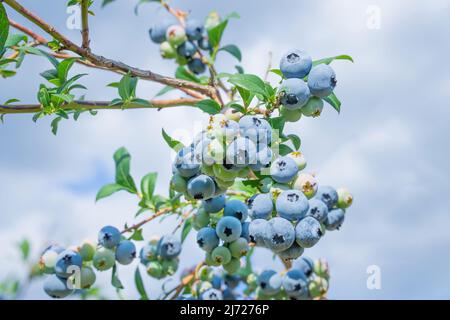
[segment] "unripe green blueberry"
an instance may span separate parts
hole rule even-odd
[[[177,53],[176,49],[168,42],[166,41],[160,44],[160,52],[161,56],[165,59],[173,59],[177,57]]]
[[[294,183],[294,188],[303,192],[305,196],[309,199],[313,197],[316,194],[318,186],[317,181],[313,175],[305,173],[300,173]]]
[[[322,259],[318,259],[314,261],[314,265],[313,270],[316,275],[321,278],[329,279],[330,276],[329,271],[329,267],[327,261],[326,261]]]
[[[210,266],[205,265],[201,267],[196,271],[196,278],[201,280],[204,281],[208,281],[211,275],[212,271]]]
[[[311,97],[307,103],[301,110],[301,111],[304,116],[311,117],[319,117],[323,109],[324,104],[322,99],[317,97]]]
[[[163,267],[160,262],[154,261],[152,261],[148,263],[147,267],[147,271],[148,275],[157,279],[160,279],[163,275]]]
[[[96,279],[96,275],[94,271],[91,267],[87,266],[83,266],[80,273],[80,288],[83,289],[87,289],[89,288],[95,283]]]
[[[225,153],[225,149],[222,142],[218,139],[213,139],[206,147],[206,151],[205,149],[206,155],[205,155],[208,159],[212,159],[216,162],[219,162],[224,159]]]
[[[242,113],[234,109],[229,108],[225,113],[225,117],[229,120],[232,120],[238,122],[243,115]]]
[[[258,285],[257,280],[257,275],[253,273],[251,273],[247,276],[246,281],[246,282],[250,290],[252,290],[252,291],[256,289]]]
[[[240,170],[239,170],[237,174],[239,178],[247,178],[250,172],[250,171],[249,167],[245,167]]]
[[[328,281],[323,278],[317,277],[310,281],[310,282],[308,286],[309,290],[310,297],[314,299],[314,298],[318,298],[323,296],[327,293],[328,289]]]
[[[115,253],[113,250],[102,247],[95,252],[93,259],[93,264],[96,269],[100,271],[104,271],[110,269],[114,266],[115,262]]]
[[[201,207],[194,213],[193,218],[193,223],[200,229],[209,225],[210,221],[210,217],[208,213],[206,212],[204,208]]]
[[[249,247],[247,240],[243,238],[240,238],[230,243],[228,247],[231,253],[232,257],[236,258],[240,258],[248,253]]]
[[[235,171],[229,170],[225,168],[222,164],[216,164],[214,165],[213,166],[214,176],[223,181],[234,181],[237,176],[237,172]]]
[[[345,188],[339,188],[338,190],[337,188],[338,198],[338,202],[337,206],[342,209],[345,209],[351,206],[353,202],[353,197],[349,190]]]
[[[307,164],[306,160],[304,156],[301,152],[297,151],[296,151],[289,153],[287,156],[293,159],[296,163],[299,169],[299,170],[303,170],[306,166]]]
[[[161,264],[163,269],[163,273],[167,274],[168,275],[173,275],[178,270],[179,262],[179,258],[177,257],[175,258],[169,259],[165,259],[161,261]]]
[[[213,166],[210,166],[203,164],[201,168],[201,172],[205,174],[210,176],[214,176]]]
[[[89,240],[84,240],[82,244],[79,246],[78,251],[80,254],[84,262],[92,261],[93,258],[95,253],[96,248],[96,244],[93,241]]]
[[[222,246],[218,247],[217,247],[212,251],[211,256],[213,260],[217,263],[224,265],[229,263],[231,260],[231,254],[230,250],[226,247]]]
[[[209,266],[220,266],[220,262],[215,261],[212,257],[212,254],[208,252],[207,252],[205,256],[205,263]]]
[[[57,251],[51,250],[46,250],[42,255],[40,259],[39,264],[41,268],[42,271],[47,274],[53,274],[54,272],[54,268],[56,264],[57,258],[59,253]]]
[[[288,122],[296,122],[301,119],[302,115],[302,113],[301,109],[297,109],[291,110],[286,108],[282,106],[280,110],[280,115]]]
[[[181,175],[177,174],[176,174],[172,176],[170,184],[173,190],[174,190],[181,193],[185,193],[187,190],[187,182]]]
[[[240,259],[236,258],[231,258],[230,262],[226,264],[223,265],[224,270],[228,272],[229,274],[233,274],[237,272],[239,269],[241,265],[240,264]]]
[[[188,64],[188,61],[185,57],[181,56],[178,55],[176,58],[176,63],[181,66],[184,66]]]
[[[186,41],[187,39],[186,35],[185,30],[182,26],[178,25],[172,25],[167,29],[166,36],[167,41],[173,46],[176,47]]]

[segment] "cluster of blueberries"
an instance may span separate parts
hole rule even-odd
[[[295,49],[285,53],[281,59],[280,64],[280,70],[284,78],[279,89],[280,95],[280,101],[282,106],[281,113],[287,121],[294,122],[300,119],[302,115],[310,117],[316,117],[320,115],[323,109],[324,103],[322,99],[327,97],[332,94],[337,82],[335,71],[327,64],[319,64],[314,66],[311,58],[306,52]]]
[[[265,270],[259,274],[256,281],[258,286],[256,290],[256,297],[259,299],[285,299],[285,298],[297,300],[316,299],[324,298],[328,290],[329,270],[327,262],[321,259],[314,261],[306,256],[294,261],[292,268],[288,270],[282,275],[273,270],[269,269]]]
[[[182,247],[181,241],[175,235],[165,235],[160,238],[156,237],[150,240],[141,250],[139,255],[141,264],[142,264],[146,267],[148,275],[154,278],[159,279],[172,275],[177,271],[179,263],[179,257]]]
[[[133,242],[122,237],[121,233],[117,228],[110,226],[105,226],[100,231],[98,237],[98,245],[88,240],[84,241],[80,246],[75,246],[65,249],[57,245],[52,245],[47,248],[41,256],[39,264],[45,274],[49,274],[44,283],[44,290],[51,298],[63,298],[68,296],[77,290],[88,289],[96,282],[96,275],[93,268],[99,271],[104,271],[113,268],[116,262],[123,265],[128,265],[136,258],[136,248]]]
[[[151,40],[155,43],[160,44],[160,53],[163,58],[168,59],[176,59],[176,62],[181,66],[187,65],[190,71],[196,74],[204,73],[206,69],[206,65],[202,59],[201,50],[209,51],[212,49],[207,35],[206,30],[212,28],[221,21],[217,20],[214,24],[210,18],[206,25],[194,19],[188,19],[184,26],[173,21],[169,19],[158,22],[149,29],[149,33]]]

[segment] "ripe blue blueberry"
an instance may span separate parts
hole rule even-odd
[[[201,249],[202,249],[207,252],[212,252],[212,250],[216,248],[219,245],[220,241],[217,235],[216,230],[210,227],[207,227],[200,229],[198,233],[197,234],[197,243]]]
[[[207,36],[203,36],[202,38],[198,40],[198,46],[203,50],[208,51],[212,50],[212,47]]]
[[[247,202],[249,210],[249,214],[252,219],[268,219],[271,217],[273,209],[273,201],[271,195],[267,193],[263,194],[257,194],[248,199]]]
[[[177,173],[182,177],[186,178],[190,178],[197,174],[200,170],[200,163],[195,160],[193,151],[189,153],[185,154],[180,155],[180,153],[175,160],[174,165],[175,168]]]
[[[204,210],[208,213],[216,213],[223,209],[225,207],[226,197],[225,195],[221,195],[216,197],[209,199],[203,201],[203,206]]]
[[[336,190],[332,187],[328,186],[319,186],[315,196],[315,198],[320,200],[324,202],[327,206],[330,211],[337,203],[338,201],[338,194]]]
[[[330,231],[334,230],[338,230],[342,225],[344,221],[345,217],[345,211],[339,208],[329,211],[327,217],[324,222],[326,229]]]
[[[258,277],[257,282],[263,293],[267,295],[272,295],[276,294],[280,291],[282,284],[282,279],[280,275],[276,272],[273,270],[264,270]]]
[[[271,160],[272,162],[273,153],[271,149],[271,148],[261,144],[258,144],[258,147],[261,148],[257,153],[256,162],[255,164],[251,164],[251,169],[255,171],[259,171],[264,168],[270,168]]]
[[[131,263],[136,257],[136,248],[133,242],[128,240],[122,240],[118,245],[116,249],[115,256],[116,259],[119,263],[123,265],[127,265]]]
[[[310,56],[306,52],[294,49],[287,52],[282,56],[280,63],[280,70],[285,78],[298,78],[300,79],[305,77],[310,71],[312,67],[312,60]]]
[[[299,299],[308,299],[308,282],[306,277],[304,273],[303,273],[297,269],[290,269],[284,276],[282,281],[282,285],[287,295],[294,298]]]
[[[44,290],[50,297],[55,298],[64,298],[68,296],[74,292],[74,290],[73,289],[69,289],[67,285],[67,279],[61,278],[55,275],[50,275],[45,279],[44,284]]]
[[[181,242],[176,236],[172,235],[165,235],[158,241],[157,248],[157,252],[159,256],[165,259],[175,258],[176,257],[180,254],[182,247]]]
[[[277,158],[272,164],[270,168],[270,173],[273,179],[274,180],[279,183],[287,183],[294,179],[299,170],[297,165],[295,161],[291,158],[286,156],[282,156],[284,157]]]
[[[158,22],[152,26],[149,30],[149,35],[152,41],[159,44],[164,42],[166,39],[166,33],[168,28],[173,22],[170,20],[164,20]]]
[[[248,215],[248,208],[246,204],[239,200],[234,199],[226,202],[224,210],[224,216],[229,216],[234,217],[240,220],[240,222],[244,222],[247,219]]]
[[[293,269],[296,269],[300,271],[306,275],[309,278],[313,273],[314,262],[308,257],[302,257],[302,258],[295,260],[293,264]]]
[[[301,111],[304,116],[311,117],[316,117],[320,116],[323,109],[324,104],[323,100],[317,97],[311,97],[307,103],[301,110]]]
[[[265,246],[275,252],[280,252],[285,250],[289,248],[294,242],[296,237],[295,234],[295,230],[291,222],[283,218],[275,217],[268,221],[267,227],[264,236],[264,240]]]
[[[329,96],[333,91],[337,83],[335,71],[328,65],[324,64],[320,64],[314,67],[313,67],[308,77],[308,86],[312,95],[322,98]]]
[[[209,288],[211,289],[208,289],[201,294],[201,300],[223,300],[222,292],[220,290],[213,288]]]
[[[328,211],[328,209],[325,203],[318,199],[314,198],[309,200],[309,209],[306,215],[306,216],[310,216],[314,218],[320,222],[324,222],[327,217]]]
[[[306,217],[300,221],[297,225],[295,229],[296,235],[296,240],[299,245],[304,248],[309,248],[315,245],[319,241],[323,234],[321,226],[319,222],[315,218],[311,217]]]
[[[268,221],[264,219],[255,219],[250,222],[249,229],[249,241],[257,246],[263,247],[265,246],[264,237],[266,233],[266,229],[268,228]]]
[[[118,245],[121,239],[121,235],[120,231],[116,228],[112,226],[104,226],[100,231],[98,235],[98,241],[100,245],[106,248],[111,249]]]
[[[147,243],[146,245],[141,248],[139,255],[140,261],[143,265],[147,265],[150,261],[157,259],[156,244],[152,243]]]
[[[279,91],[281,95],[280,103],[287,109],[293,110],[302,108],[308,101],[310,97],[310,90],[305,82],[300,79],[293,78],[287,79],[282,81]]]
[[[276,201],[276,209],[279,216],[288,220],[292,221],[296,221],[302,219],[306,214],[309,208],[309,204],[307,199],[301,191],[295,190],[288,190],[282,192],[278,197]]]
[[[204,31],[204,27],[202,23],[197,20],[193,19],[189,19],[186,23],[186,34],[189,40],[200,40],[202,37]]]
[[[216,189],[214,180],[210,177],[202,174],[192,178],[188,182],[187,191],[190,196],[195,199],[198,200],[208,199],[214,196]]]
[[[260,116],[248,115],[242,117],[239,121],[239,125],[241,132],[242,136],[246,137],[256,143],[260,142],[266,145],[270,143],[272,134],[272,129],[268,121]]]
[[[283,259],[285,261],[289,261],[294,260],[298,258],[303,254],[304,250],[304,248],[300,247],[295,241],[289,248],[277,254],[281,257],[279,258]]]
[[[206,70],[206,66],[201,59],[197,58],[194,58],[188,62],[188,66],[189,70],[195,74],[201,74],[205,72]]]
[[[74,251],[70,250],[65,250],[59,254],[56,261],[55,267],[55,271],[56,275],[62,278],[67,278],[71,275],[76,272],[75,268],[79,268],[78,271],[80,271],[82,266],[82,259],[80,254]]]
[[[246,222],[242,223],[242,231],[240,237],[245,239],[249,242],[250,241],[249,234],[249,230],[250,222]]]
[[[192,58],[196,52],[197,49],[194,43],[190,41],[186,41],[177,47],[177,53],[181,56],[182,56],[188,59]]]
[[[230,164],[239,167],[243,167],[252,164],[256,163],[256,159],[257,151],[255,144],[249,139],[240,137],[231,142],[228,147],[226,153],[226,164]]]
[[[240,237],[242,230],[242,226],[240,220],[234,217],[230,216],[223,216],[218,222],[216,228],[216,232],[220,239],[221,239],[226,242],[231,242],[236,240]]]

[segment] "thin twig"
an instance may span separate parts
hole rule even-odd
[[[134,225],[125,229],[121,231],[122,234],[125,233],[137,230],[147,223],[153,220],[158,217],[163,215],[171,211],[171,208],[165,208],[157,212],[153,215]]]
[[[82,32],[82,48],[88,50],[89,50],[90,41],[89,36],[89,25],[88,21],[89,11],[89,0],[82,0],[81,3],[81,11],[82,25],[82,29],[81,34]]]

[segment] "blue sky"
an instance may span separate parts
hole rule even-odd
[[[330,298],[337,299],[417,299],[446,299],[450,298],[449,211],[445,197],[450,191],[448,176],[450,165],[448,149],[450,133],[449,129],[450,71],[445,66],[450,50],[445,31],[450,29],[450,1],[440,0],[432,1],[299,1],[238,0],[192,1],[173,1],[174,5],[190,11],[200,20],[212,9],[224,14],[238,11],[242,18],[231,22],[224,37],[224,43],[235,43],[243,50],[243,67],[248,72],[263,75],[268,62],[268,52],[272,50],[275,67],[283,52],[291,48],[306,49],[315,59],[345,53],[353,56],[356,63],[337,62],[333,65],[339,78],[336,93],[343,103],[341,115],[327,107],[319,119],[304,119],[287,129],[302,136],[302,149],[308,160],[307,172],[316,172],[319,183],[350,187],[355,196],[354,206],[348,211],[344,227],[338,232],[329,233],[315,248],[306,251],[307,256],[328,258],[332,273]],[[37,247],[51,240],[68,246],[95,235],[104,224],[122,225],[133,220],[137,202],[130,195],[121,194],[94,204],[96,190],[113,179],[112,153],[120,146],[126,146],[133,156],[132,171],[137,178],[150,171],[159,171],[158,192],[165,192],[170,176],[170,153],[160,135],[161,127],[172,133],[178,130],[193,131],[194,124],[206,118],[201,112],[186,107],[170,110],[103,111],[93,118],[83,114],[78,122],[62,122],[57,137],[51,134],[48,120],[44,119],[34,124],[29,115],[7,116],[0,128],[0,195],[0,234],[2,263],[0,269],[4,277],[22,272],[13,245],[23,237],[30,237]],[[134,1],[118,0],[114,4],[102,10],[95,6],[96,17],[91,22],[92,47],[94,52],[164,74],[173,74],[175,68],[171,62],[160,60],[157,47],[147,39],[147,28],[166,13],[152,5],[142,6],[138,17],[133,14]],[[0,100],[18,97],[25,102],[34,102],[40,78],[38,74],[49,67],[48,62],[39,57],[29,57],[15,78],[0,81]],[[66,29],[65,1],[21,1],[73,39],[79,39],[79,31]],[[76,71],[90,73],[82,82],[89,87],[87,98],[102,100],[115,98],[115,91],[105,85],[119,78],[115,74],[77,67]],[[203,256],[191,235],[181,257],[183,266],[192,265]],[[374,264],[381,268],[381,290],[368,290],[366,268]],[[268,251],[260,250],[254,259],[258,268],[281,268]],[[145,227],[144,235],[148,237],[172,230],[170,219],[161,224],[154,222]],[[120,269],[128,298],[136,297],[132,276],[133,267]],[[367,28],[368,10],[372,5],[380,9],[380,30]],[[138,90],[139,97],[151,98],[162,86],[141,81]],[[224,54],[218,67],[220,71],[232,70],[235,63],[232,57]],[[46,298],[37,282],[27,293],[27,298]],[[147,278],[146,286],[156,293],[158,282]],[[25,20],[8,10],[15,20],[30,26]],[[107,284],[109,275],[100,275],[100,282]]]

